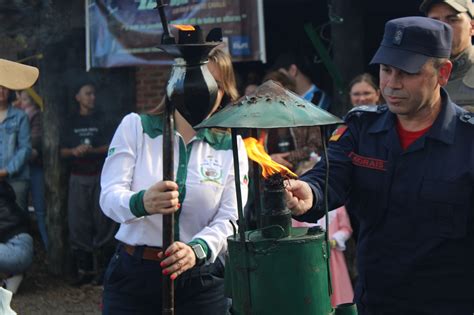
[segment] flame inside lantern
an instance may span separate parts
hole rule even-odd
[[[176,24],[171,25],[179,30],[184,31],[195,31],[195,27],[191,25],[186,25]]]
[[[262,168],[262,176],[267,179],[272,175],[279,173],[284,177],[289,178],[297,178],[296,174],[286,167],[272,160],[270,156],[266,153],[262,142],[254,138],[250,137],[244,140],[245,147],[249,158],[259,164]]]

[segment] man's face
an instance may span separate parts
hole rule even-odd
[[[7,103],[8,101],[9,91],[10,90],[2,86],[0,86],[0,103]]]
[[[86,86],[82,86],[78,93],[76,95],[76,99],[82,109],[90,110],[94,109],[95,105],[95,90],[93,86],[89,85],[84,85]]]
[[[380,87],[383,95],[391,112],[409,118],[418,116],[423,113],[423,109],[425,109],[432,105],[439,96],[439,90],[440,86],[445,85],[449,76],[451,68],[451,62],[443,71],[434,69],[432,61],[428,61],[417,74],[411,74],[394,67],[386,65],[380,65]]]
[[[452,48],[451,56],[455,57],[470,46],[471,46],[471,38],[474,34],[473,21],[467,13],[459,13],[446,3],[438,3],[431,6],[428,12],[427,16],[434,19],[439,20],[448,24],[452,27],[453,31],[453,35]]]

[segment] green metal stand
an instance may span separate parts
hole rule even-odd
[[[233,314],[284,315],[288,314],[311,315],[334,315],[334,310],[331,305],[328,290],[327,249],[325,239],[325,233],[318,231],[312,232],[306,228],[292,228],[290,237],[280,238],[265,238],[261,230],[257,230],[246,232],[246,240],[243,244],[237,235],[228,238],[229,259],[226,266],[226,278],[228,293],[230,292],[233,300]],[[250,309],[244,307],[249,293],[245,288],[249,284],[252,304]],[[280,229],[281,236],[285,232],[278,226],[271,226],[266,229],[274,229],[276,235]]]

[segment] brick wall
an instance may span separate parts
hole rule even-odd
[[[163,96],[166,83],[169,76],[170,70],[170,66],[145,66],[141,67],[137,67],[136,74],[136,112],[144,112],[153,108],[159,104]]]

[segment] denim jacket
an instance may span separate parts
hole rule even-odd
[[[27,116],[25,112],[10,105],[9,105],[7,114],[5,120],[0,123],[0,169],[4,168],[7,170],[9,179],[29,179],[29,169],[28,162],[31,152],[30,128]]]

